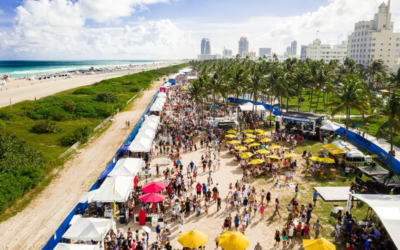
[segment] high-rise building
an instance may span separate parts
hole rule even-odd
[[[354,31],[348,38],[348,49],[347,47],[348,57],[356,61],[356,63],[366,66],[370,64],[371,60],[377,60],[381,59],[389,69],[396,70],[399,64],[400,33],[394,33],[394,24],[391,20],[390,5],[390,0],[389,0],[387,5],[383,3],[379,6],[378,11],[374,16],[374,19],[369,21],[362,21],[355,23]]]
[[[297,54],[297,41],[293,41],[291,44],[291,52],[290,52],[292,56],[298,55]]]
[[[265,56],[263,55],[270,56],[271,54],[271,48],[259,48],[259,56],[261,57]]]
[[[306,60],[307,56],[307,45],[301,45],[301,51],[300,60]]]
[[[210,40],[206,38],[203,38],[201,41],[201,53],[202,55],[206,54],[208,54],[206,55],[211,54],[211,49]]]
[[[242,57],[245,58],[248,56],[250,60],[255,60],[257,59],[256,54],[255,52],[243,52],[243,53]]]
[[[232,58],[232,50],[229,50],[224,47],[222,54],[222,57],[225,58]]]
[[[241,37],[238,44],[239,45],[238,48],[238,52],[240,56],[243,56],[243,52],[248,52],[249,50],[249,43],[247,39],[247,37]]]
[[[342,44],[338,45],[334,45],[333,48],[328,44],[321,44],[321,39],[317,39],[313,41],[313,44],[308,45],[306,48],[306,58],[309,58],[315,60],[324,60],[327,64],[331,60],[337,59],[341,62],[343,62],[347,55],[347,42],[343,40]]]

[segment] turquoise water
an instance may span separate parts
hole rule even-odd
[[[92,66],[96,69],[99,68],[121,66],[127,66],[130,64],[135,65],[139,65],[156,63],[162,61],[146,60],[82,60],[80,61],[0,61],[0,79],[4,75],[11,75],[12,78],[24,77],[26,76],[45,75],[70,71],[77,70],[89,70]]]

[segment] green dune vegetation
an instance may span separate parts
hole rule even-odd
[[[169,74],[176,73],[181,68],[188,66],[188,64],[181,64],[175,66],[104,80],[95,84],[65,91],[34,101],[26,101],[15,104],[11,107],[0,108],[0,213],[15,202],[34,187],[56,167],[63,163],[57,158],[77,141],[86,142],[92,134],[94,128],[105,118],[114,114],[119,110],[123,110],[126,106],[127,101],[137,94],[142,88],[146,89],[150,86],[152,81]]]

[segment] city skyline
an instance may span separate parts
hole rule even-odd
[[[299,55],[299,45],[308,44],[318,37],[328,44],[338,44],[349,36],[354,30],[354,23],[371,19],[376,12],[377,7],[382,4],[382,0],[361,1],[329,0],[307,0],[303,2],[291,0],[284,0],[279,2],[253,1],[243,6],[237,1],[215,1],[207,0],[203,1],[137,0],[128,0],[117,4],[101,0],[93,3],[87,0],[70,1],[66,0],[43,0],[39,1],[27,0],[17,0],[0,2],[0,59],[56,59],[61,57],[67,59],[170,59],[195,58],[198,53],[198,41],[205,37],[211,40],[213,52],[221,53],[225,45],[236,53],[238,37],[246,36],[250,42],[248,51],[257,51],[266,45],[278,54],[282,54],[292,41],[297,40],[297,55]],[[400,31],[400,2],[395,1],[391,3],[392,20],[394,24],[394,31]],[[223,5],[229,10],[219,15],[213,15]]]

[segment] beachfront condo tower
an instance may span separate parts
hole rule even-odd
[[[249,52],[249,41],[248,43],[247,37],[241,37],[238,44],[239,46],[238,51],[239,55],[243,57],[243,53],[245,52]]]
[[[201,41],[201,55],[210,55],[211,53],[211,47],[210,40],[206,38],[203,38]]]

